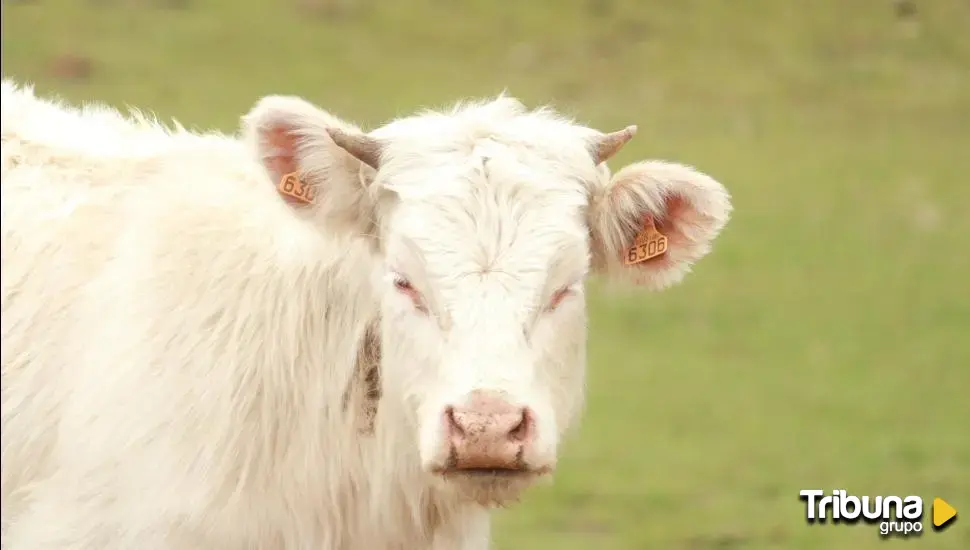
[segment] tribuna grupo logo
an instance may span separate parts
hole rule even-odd
[[[806,519],[810,524],[831,522],[852,524],[861,521],[866,523],[879,525],[879,533],[883,536],[896,535],[905,537],[921,533],[923,529],[922,517],[924,512],[923,499],[918,496],[851,496],[844,490],[834,490],[827,496],[823,490],[815,490],[801,490],[799,494],[806,507]]]

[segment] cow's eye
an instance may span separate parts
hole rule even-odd
[[[403,276],[395,274],[393,280],[394,289],[410,298],[416,308],[422,310],[424,309],[423,302],[421,295],[415,288],[409,280]]]
[[[568,286],[560,289],[553,294],[547,306],[547,310],[551,311],[557,308],[565,298],[572,294],[572,289]]]
[[[394,285],[397,290],[406,293],[415,292],[415,290],[411,283],[406,279],[402,277],[398,276],[394,280]]]

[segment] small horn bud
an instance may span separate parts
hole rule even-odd
[[[610,133],[601,135],[594,139],[590,147],[590,151],[595,164],[599,164],[614,156],[637,132],[637,125],[631,125],[623,129]]]
[[[349,133],[338,128],[328,128],[328,132],[334,143],[365,164],[376,170],[379,167],[382,147],[379,141],[369,136],[359,133]]]

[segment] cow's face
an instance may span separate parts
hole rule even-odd
[[[385,277],[382,307],[385,391],[404,400],[415,427],[424,468],[473,489],[486,486],[489,498],[502,499],[500,490],[554,470],[559,436],[573,421],[583,402],[586,327],[583,283],[589,268],[588,189],[585,182],[554,161],[486,138],[448,152],[397,151],[391,140],[379,185],[386,194],[379,213]],[[595,180],[596,171],[588,156],[579,170],[587,182]]]
[[[633,164],[611,178],[603,162],[633,136],[632,129],[606,135],[574,124],[545,111],[531,113],[509,98],[467,106],[446,114],[426,114],[396,121],[367,135],[295,99],[264,99],[250,116],[250,123],[269,145],[286,143],[277,136],[291,136],[294,168],[315,184],[325,223],[372,234],[379,259],[383,359],[381,367],[384,411],[394,410],[407,420],[423,469],[482,503],[511,500],[536,478],[554,470],[560,438],[575,421],[583,405],[586,325],[584,282],[591,270],[657,289],[678,281],[708,247],[729,217],[728,195],[719,183],[687,167],[659,162]],[[268,162],[274,177],[283,171]],[[331,188],[333,204],[323,205]],[[273,157],[278,146],[262,156]]]

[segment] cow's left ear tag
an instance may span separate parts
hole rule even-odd
[[[665,254],[668,249],[668,238],[657,229],[652,217],[647,217],[644,221],[641,231],[637,235],[633,244],[627,249],[625,261],[626,265],[635,265]]]
[[[315,191],[314,186],[304,183],[299,177],[297,172],[291,172],[282,176],[277,186],[278,192],[286,198],[289,202],[301,205],[308,205],[313,203],[315,196]]]

